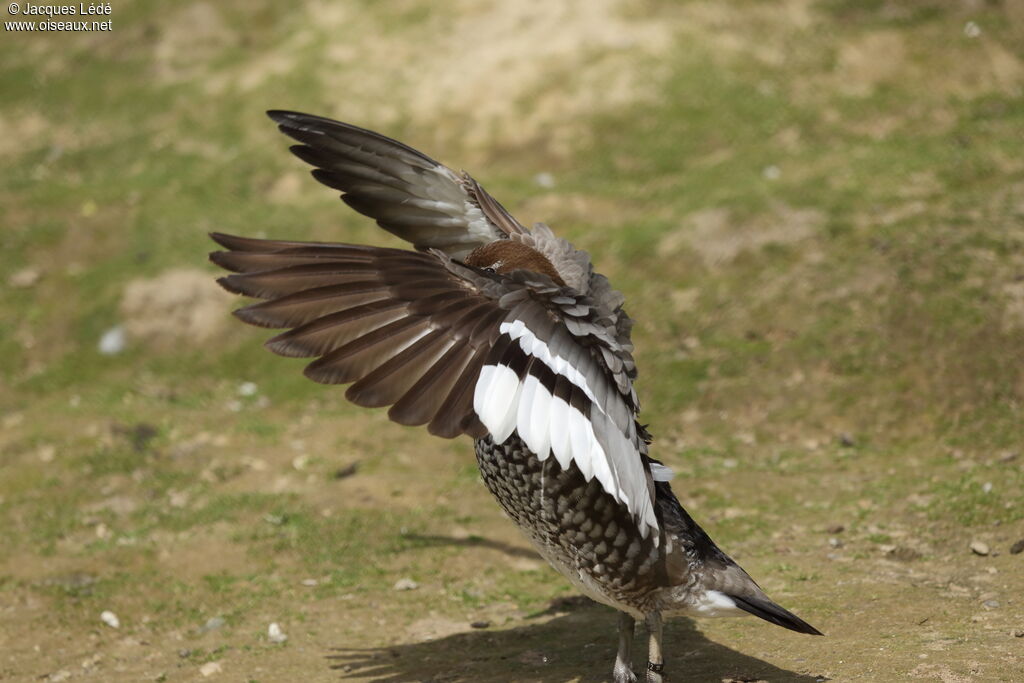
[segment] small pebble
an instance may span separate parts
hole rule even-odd
[[[1010,554],[1019,554],[1024,552],[1024,537],[1013,544],[1010,549]]]
[[[974,541],[970,543],[970,550],[977,555],[982,556],[986,556],[990,554],[990,550],[989,546],[985,543],[981,541]]]
[[[47,676],[46,675],[46,680],[53,683],[65,681],[71,678],[71,673],[68,669],[63,669]]]
[[[908,562],[916,560],[922,557],[921,553],[912,548],[905,546],[898,546],[888,553],[888,556],[900,561]]]
[[[207,677],[218,674],[222,672],[222,665],[218,662],[209,662],[202,665],[199,669],[200,674],[204,677]]]
[[[394,584],[393,589],[397,591],[406,591],[418,589],[419,585],[416,581],[409,578],[401,578]]]
[[[485,620],[479,621],[474,621],[470,624],[472,628],[477,629],[485,629],[490,627],[490,622]]]
[[[856,443],[853,436],[848,433],[844,432],[839,435],[838,441],[840,445],[845,448],[849,448],[854,447]]]
[[[111,627],[117,629],[120,625],[119,619],[116,614],[111,611],[107,610],[101,613],[100,618],[102,622]]]
[[[238,395],[245,397],[252,396],[256,394],[258,390],[258,387],[255,383],[247,381],[240,384],[237,390]]]
[[[310,587],[315,587],[319,585],[319,580],[310,578],[309,579],[305,579],[301,582],[303,586]]]
[[[840,539],[833,537],[828,539],[828,543],[830,547],[834,548],[838,548],[843,547],[843,543]]]
[[[126,344],[126,336],[124,328],[119,325],[107,330],[101,337],[98,343],[97,347],[100,353],[104,355],[116,355],[124,351]]]
[[[1000,608],[1000,603],[996,600],[987,600],[982,604],[986,607],[991,609]]]
[[[1024,638],[1024,629],[1017,629],[1013,631],[1013,636],[1017,638]]]
[[[339,468],[333,473],[333,478],[337,480],[346,478],[354,475],[358,472],[359,462],[357,461]]]
[[[269,625],[268,630],[268,637],[271,642],[278,643],[282,643],[286,641],[288,637],[282,630],[278,623],[274,622]]]
[[[826,528],[826,532],[832,534],[836,534],[841,533],[845,530],[845,526],[841,524],[835,524]]]
[[[556,183],[553,175],[548,172],[542,172],[535,175],[534,179],[537,185],[546,189],[550,189],[554,187]]]

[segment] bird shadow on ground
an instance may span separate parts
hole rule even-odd
[[[326,657],[330,668],[338,672],[341,679],[357,678],[396,683],[520,682],[561,683],[568,681],[595,683],[609,680],[617,643],[615,611],[583,598],[556,600],[549,609],[532,617],[535,623],[504,630],[474,630],[422,642],[367,649],[335,648]],[[786,670],[709,640],[697,630],[692,619],[678,618],[668,621],[665,632],[666,672],[670,679],[680,681],[811,683],[828,679]],[[634,648],[634,668],[642,681],[646,654],[646,638],[642,629],[638,628]]]
[[[540,562],[544,562],[543,558],[534,550],[478,536],[471,536],[464,538],[459,538],[437,535],[430,535],[410,533],[403,537],[406,541],[413,542],[422,547],[441,546],[476,548],[485,548],[495,550],[511,557],[517,557],[536,560]]]

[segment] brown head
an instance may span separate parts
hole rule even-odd
[[[559,286],[565,286],[565,283],[549,259],[536,249],[520,242],[509,240],[498,240],[476,248],[466,257],[465,261],[468,265],[498,273],[507,273],[517,270],[524,270],[547,275]]]

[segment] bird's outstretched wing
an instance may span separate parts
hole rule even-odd
[[[647,449],[635,420],[635,404],[617,386],[617,374],[607,364],[615,342],[602,308],[586,296],[527,271],[493,274],[459,263],[440,251],[420,252],[357,245],[260,240],[213,233],[212,238],[227,250],[211,253],[211,261],[235,273],[218,280],[228,291],[265,300],[238,310],[235,315],[252,325],[289,329],[266,342],[269,349],[280,355],[317,358],[305,368],[308,377],[323,383],[350,384],[345,396],[357,404],[370,407],[390,406],[389,418],[404,425],[427,425],[430,432],[443,437],[489,435],[500,444],[515,430],[541,460],[553,455],[563,468],[574,464],[588,480],[596,477],[604,489],[635,515],[642,530],[657,529],[649,474],[643,456]]]
[[[342,199],[355,210],[376,220],[381,227],[410,242],[420,250],[436,248],[455,258],[462,258],[475,247],[518,233],[527,232],[525,228],[514,218],[470,176],[456,172],[414,149],[380,134],[349,124],[302,113],[275,110],[267,112],[281,131],[301,143],[290,150],[302,160],[316,167],[311,173],[319,182],[343,192]]]
[[[515,431],[542,460],[552,456],[564,467],[576,466],[588,480],[596,477],[606,491],[635,515],[643,531],[659,528],[653,506],[653,481],[647,465],[645,435],[635,419],[638,406],[631,382],[635,374],[628,337],[628,318],[621,310],[621,297],[591,271],[588,258],[544,229],[530,233],[468,174],[459,174],[406,145],[366,129],[303,113],[270,111],[281,131],[303,144],[290,148],[303,160],[317,167],[312,173],[320,182],[343,191],[343,201],[414,245],[418,251],[340,244],[261,240],[217,234],[211,237],[227,250],[211,253],[211,260],[234,273],[218,280],[229,291],[265,300],[235,311],[248,324],[287,329],[266,344],[280,355],[317,358],[305,368],[307,376],[322,383],[351,384],[345,395],[358,405],[389,408],[389,417],[400,424],[425,425],[437,436],[490,436],[500,444]],[[577,288],[556,285],[549,277],[523,270],[502,274],[485,272],[458,261],[478,246],[509,238],[529,243],[568,270],[575,268]]]

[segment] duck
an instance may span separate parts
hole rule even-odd
[[[455,171],[411,147],[376,132],[336,120],[292,111],[268,111],[281,132],[296,141],[290,152],[311,166],[314,179],[338,191],[346,204],[414,247],[405,249],[355,244],[266,239],[211,233],[220,250],[210,253],[211,262],[231,272],[217,280],[227,291],[258,300],[233,312],[242,322],[283,331],[265,342],[268,349],[281,356],[311,358],[303,373],[317,383],[347,385],[345,398],[361,407],[386,408],[389,419],[444,438],[471,437],[482,482],[543,558],[585,595],[618,611],[618,645],[611,671],[615,683],[635,683],[631,652],[638,620],[646,626],[648,655],[644,677],[648,683],[665,681],[663,622],[672,616],[713,617],[752,615],[800,634],[823,635],[815,627],[773,601],[738,564],[723,552],[685,510],[671,488],[672,470],[650,454],[651,434],[640,422],[630,317],[623,308],[625,297],[595,270],[589,254],[560,238],[544,223],[525,228],[468,173]]]

